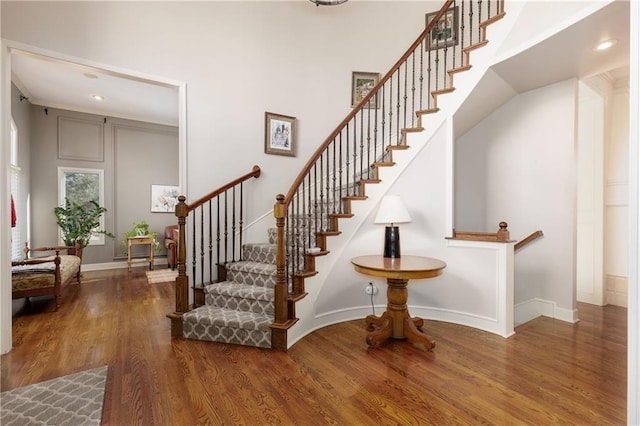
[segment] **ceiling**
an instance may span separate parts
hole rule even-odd
[[[109,71],[13,49],[11,53],[12,80],[31,104],[45,107],[58,108],[95,114],[174,126],[178,126],[178,87],[146,79]],[[94,99],[94,95],[103,96],[103,100]]]
[[[629,73],[630,31],[630,13],[628,1],[614,1],[591,15],[524,51],[492,67],[494,71],[519,93],[571,78],[585,79],[600,74],[609,73],[612,79],[627,77]],[[605,51],[595,51],[594,48],[600,41],[614,39],[618,42],[611,48]]]
[[[598,76],[603,77],[614,84],[618,80],[629,79],[630,27],[629,1],[614,1],[600,10],[520,53],[492,66],[457,111],[455,117],[455,136],[460,137],[515,95],[573,78],[584,80]],[[617,43],[610,49],[605,51],[594,51],[595,45],[604,40],[616,39]]]

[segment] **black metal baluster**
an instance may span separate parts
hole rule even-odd
[[[326,158],[325,165],[326,163],[326,183],[325,181],[326,186],[327,198],[326,215],[321,218],[323,224],[322,228],[329,231],[327,224],[328,224],[327,219],[330,213],[331,198],[330,187],[330,153],[329,147],[325,150]]]
[[[216,225],[216,253],[217,251],[216,267],[220,266],[221,244],[220,219],[220,196],[217,196],[216,199],[217,212]]]
[[[307,187],[305,190],[304,178],[302,181],[302,194],[307,193],[306,202],[307,203],[303,203],[302,208],[304,209],[306,218],[307,232],[306,238],[307,242],[305,249],[311,248],[312,217],[311,212],[311,176],[309,173],[307,176]]]
[[[313,167],[314,179],[314,235],[317,235],[318,231],[318,199],[317,190],[318,186],[317,173],[317,165],[318,163],[316,162]]]
[[[394,116],[393,109],[393,77],[389,79],[389,120],[388,126],[389,133],[388,146],[391,146],[393,138],[393,114]]]
[[[224,234],[223,232],[224,238],[224,264],[227,265],[229,257],[228,256],[228,245],[229,247],[228,238],[228,198],[227,191],[224,191]]]
[[[427,62],[427,108],[430,109],[432,108],[432,104],[433,98],[432,93],[432,84],[431,80],[432,62],[431,46],[429,43],[428,47]]]
[[[340,190],[339,198],[342,205],[344,184],[343,181],[343,165],[342,160],[343,162],[342,145],[342,133],[341,131],[338,135],[338,141],[339,169],[338,171],[339,175],[339,192]],[[346,190],[346,195],[348,195],[348,190]]]
[[[396,72],[397,76],[397,80],[396,84],[397,84],[396,106],[395,110],[396,120],[396,127],[395,131],[396,135],[395,141],[395,145],[400,145],[400,111],[401,101],[400,103],[401,95],[401,76],[400,67]]]
[[[385,152],[385,125],[386,121],[385,110],[385,96],[387,83],[385,82],[381,89],[382,90],[381,109],[381,154],[384,162]]]
[[[212,200],[209,200],[207,204],[208,204],[209,232],[208,239],[209,257],[208,262],[209,260],[209,278],[210,276],[209,282],[213,284],[213,247],[212,224]],[[217,275],[216,278],[217,280]]]
[[[482,41],[481,27],[482,17],[482,0],[478,0],[478,42]]]
[[[357,121],[355,117],[353,119],[353,127],[352,125],[353,133],[353,175],[353,191],[355,195],[357,177],[357,155],[358,157],[357,148],[357,131],[356,133],[357,126]]]
[[[232,189],[232,231],[231,235],[232,251],[232,262],[236,262],[236,237],[235,239],[236,233],[236,188],[235,185]]]
[[[361,110],[358,115],[360,118],[360,135],[359,140],[360,138],[360,163],[359,180],[364,179],[364,159],[365,161],[364,154],[364,110]],[[368,106],[367,109],[368,111]]]
[[[240,226],[239,236],[240,256],[240,260],[244,260],[243,257],[244,257],[242,252],[243,242],[243,227],[244,223],[243,208],[243,184],[241,181],[240,186],[240,206],[239,204],[240,212],[239,222]]]
[[[204,260],[205,256],[204,241],[204,208],[205,207],[201,206],[197,209],[200,211],[200,263],[200,269],[201,277],[200,282],[204,283]]]
[[[320,166],[320,179],[319,183],[320,189],[320,229],[322,232],[322,225],[321,220],[322,222],[323,211],[325,203],[324,200],[324,193],[323,176],[324,170],[323,166],[324,154],[323,152],[320,156],[319,160]]]
[[[473,2],[470,1],[469,4],[469,44],[472,45],[474,44],[473,35],[474,31],[473,30],[473,14],[474,16],[473,7]]]
[[[197,242],[196,237],[197,233],[196,230],[197,214],[197,210],[193,210],[192,234],[192,274],[194,282],[197,282],[197,254],[196,256],[197,250]],[[195,285],[194,287],[194,301],[195,299]]]
[[[331,143],[332,145],[333,154],[332,157],[333,160],[332,165],[332,194],[333,202],[332,200],[333,210],[334,213],[339,212],[339,208],[337,194],[338,189],[336,184],[337,184],[336,154],[336,143],[335,138]]]
[[[381,100],[379,98],[379,94],[380,90],[379,90],[375,93],[374,98],[375,96],[376,107],[374,113],[374,162],[379,160],[378,159],[377,153],[378,143],[377,145],[378,139],[378,115],[379,103],[377,103]]]
[[[425,44],[424,40],[421,42],[420,49],[419,84],[419,110],[423,110],[423,106],[424,88],[423,86],[424,82],[424,54]]]
[[[461,37],[460,44],[461,47],[460,52],[460,60],[461,66],[465,66],[467,65],[464,60],[464,50],[465,46],[464,42],[465,28],[465,11],[464,13],[465,7],[465,1],[462,1],[461,7],[460,20],[460,39]]]
[[[351,195],[351,189],[350,191],[351,186],[349,182],[350,178],[350,172],[349,174],[350,166],[350,150],[348,132],[349,134],[349,123],[347,123],[346,126],[346,139],[345,143],[346,149],[345,158],[346,162],[345,165],[345,169],[346,183],[345,181],[346,189],[348,194]],[[340,134],[342,137],[342,130]]]
[[[367,179],[371,179],[371,163],[372,165],[371,156],[371,108],[368,108],[367,111]],[[375,160],[375,155],[374,158]]]
[[[456,0],[454,0],[452,5],[452,9],[454,14],[454,18],[451,23],[452,28],[451,29],[451,33],[454,40],[458,38],[458,29],[456,25],[458,21]],[[452,69],[456,69],[456,54],[457,44],[455,41],[452,45],[452,50],[451,54],[452,62]]]

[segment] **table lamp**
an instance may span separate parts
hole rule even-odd
[[[399,228],[394,224],[402,223],[406,223],[411,221],[410,215],[400,197],[396,195],[387,195],[382,199],[375,218],[374,223],[380,224],[382,223],[387,224],[385,231],[384,257],[389,258],[400,258],[400,249]]]

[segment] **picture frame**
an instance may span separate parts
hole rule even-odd
[[[459,17],[458,6],[448,9],[437,23],[428,34],[426,40],[426,50],[430,50],[439,49],[445,47],[450,47],[458,44],[458,32],[459,26],[458,21]],[[434,19],[438,12],[435,12],[426,14],[426,26]]]
[[[265,112],[265,132],[264,153],[287,156],[296,156],[296,118],[294,117],[270,112]]]
[[[179,187],[172,185],[161,185],[151,184],[151,213],[174,213],[176,204],[178,203]]]
[[[380,73],[370,72],[358,72],[354,71],[352,74],[352,81],[351,106],[354,107],[358,105],[378,83],[380,80]],[[378,100],[376,96],[373,96],[365,107],[366,108],[378,109],[379,105]]]

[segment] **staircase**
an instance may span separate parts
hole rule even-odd
[[[306,296],[305,279],[316,275],[315,257],[328,255],[327,238],[339,234],[339,219],[352,217],[351,202],[367,199],[365,185],[380,183],[379,168],[394,166],[393,151],[407,149],[407,134],[423,132],[423,116],[438,113],[438,97],[454,91],[453,80],[455,75],[471,69],[469,53],[486,45],[486,26],[504,16],[502,0],[490,3],[494,9],[473,10],[479,3],[447,0],[433,20],[438,21],[451,6],[460,7],[462,16],[475,16],[466,41],[463,23],[459,30],[461,39],[460,46],[425,48],[425,41],[434,22],[427,27],[405,54],[321,145],[302,171],[286,195],[279,194],[274,209],[276,228],[269,230],[269,243],[255,244],[241,244],[240,260],[226,260],[226,242],[221,250],[219,228],[217,253],[225,251],[225,260],[216,262],[209,258],[209,264],[218,266],[220,282],[209,282],[200,289],[201,297],[194,291],[196,305],[203,299],[203,304],[191,310],[187,303],[188,281],[186,274],[186,253],[178,254],[178,278],[176,282],[176,312],[168,316],[172,319],[172,333],[186,338],[287,350],[287,330],[297,322],[296,303]],[[203,283],[206,273],[195,266],[206,262],[205,245],[202,241],[199,254],[194,245],[192,257],[201,259],[193,261],[192,280]],[[181,225],[179,247],[185,247],[185,222],[188,212],[196,208],[185,204],[183,196],[175,211]],[[206,233],[202,225],[198,233],[194,224],[193,240]],[[430,64],[422,75],[422,63],[436,64],[433,78]],[[375,99],[381,110],[366,107]],[[206,203],[203,198],[193,204],[198,207]],[[213,251],[210,236],[209,253]],[[225,242],[227,233],[225,216]],[[196,278],[199,273],[203,281]]]
[[[269,348],[271,347],[271,325],[274,319],[274,298],[276,247],[274,243],[245,244],[242,248],[242,261],[227,264],[227,280],[204,286],[205,304],[184,314],[182,318],[183,326],[183,334],[185,338]]]

